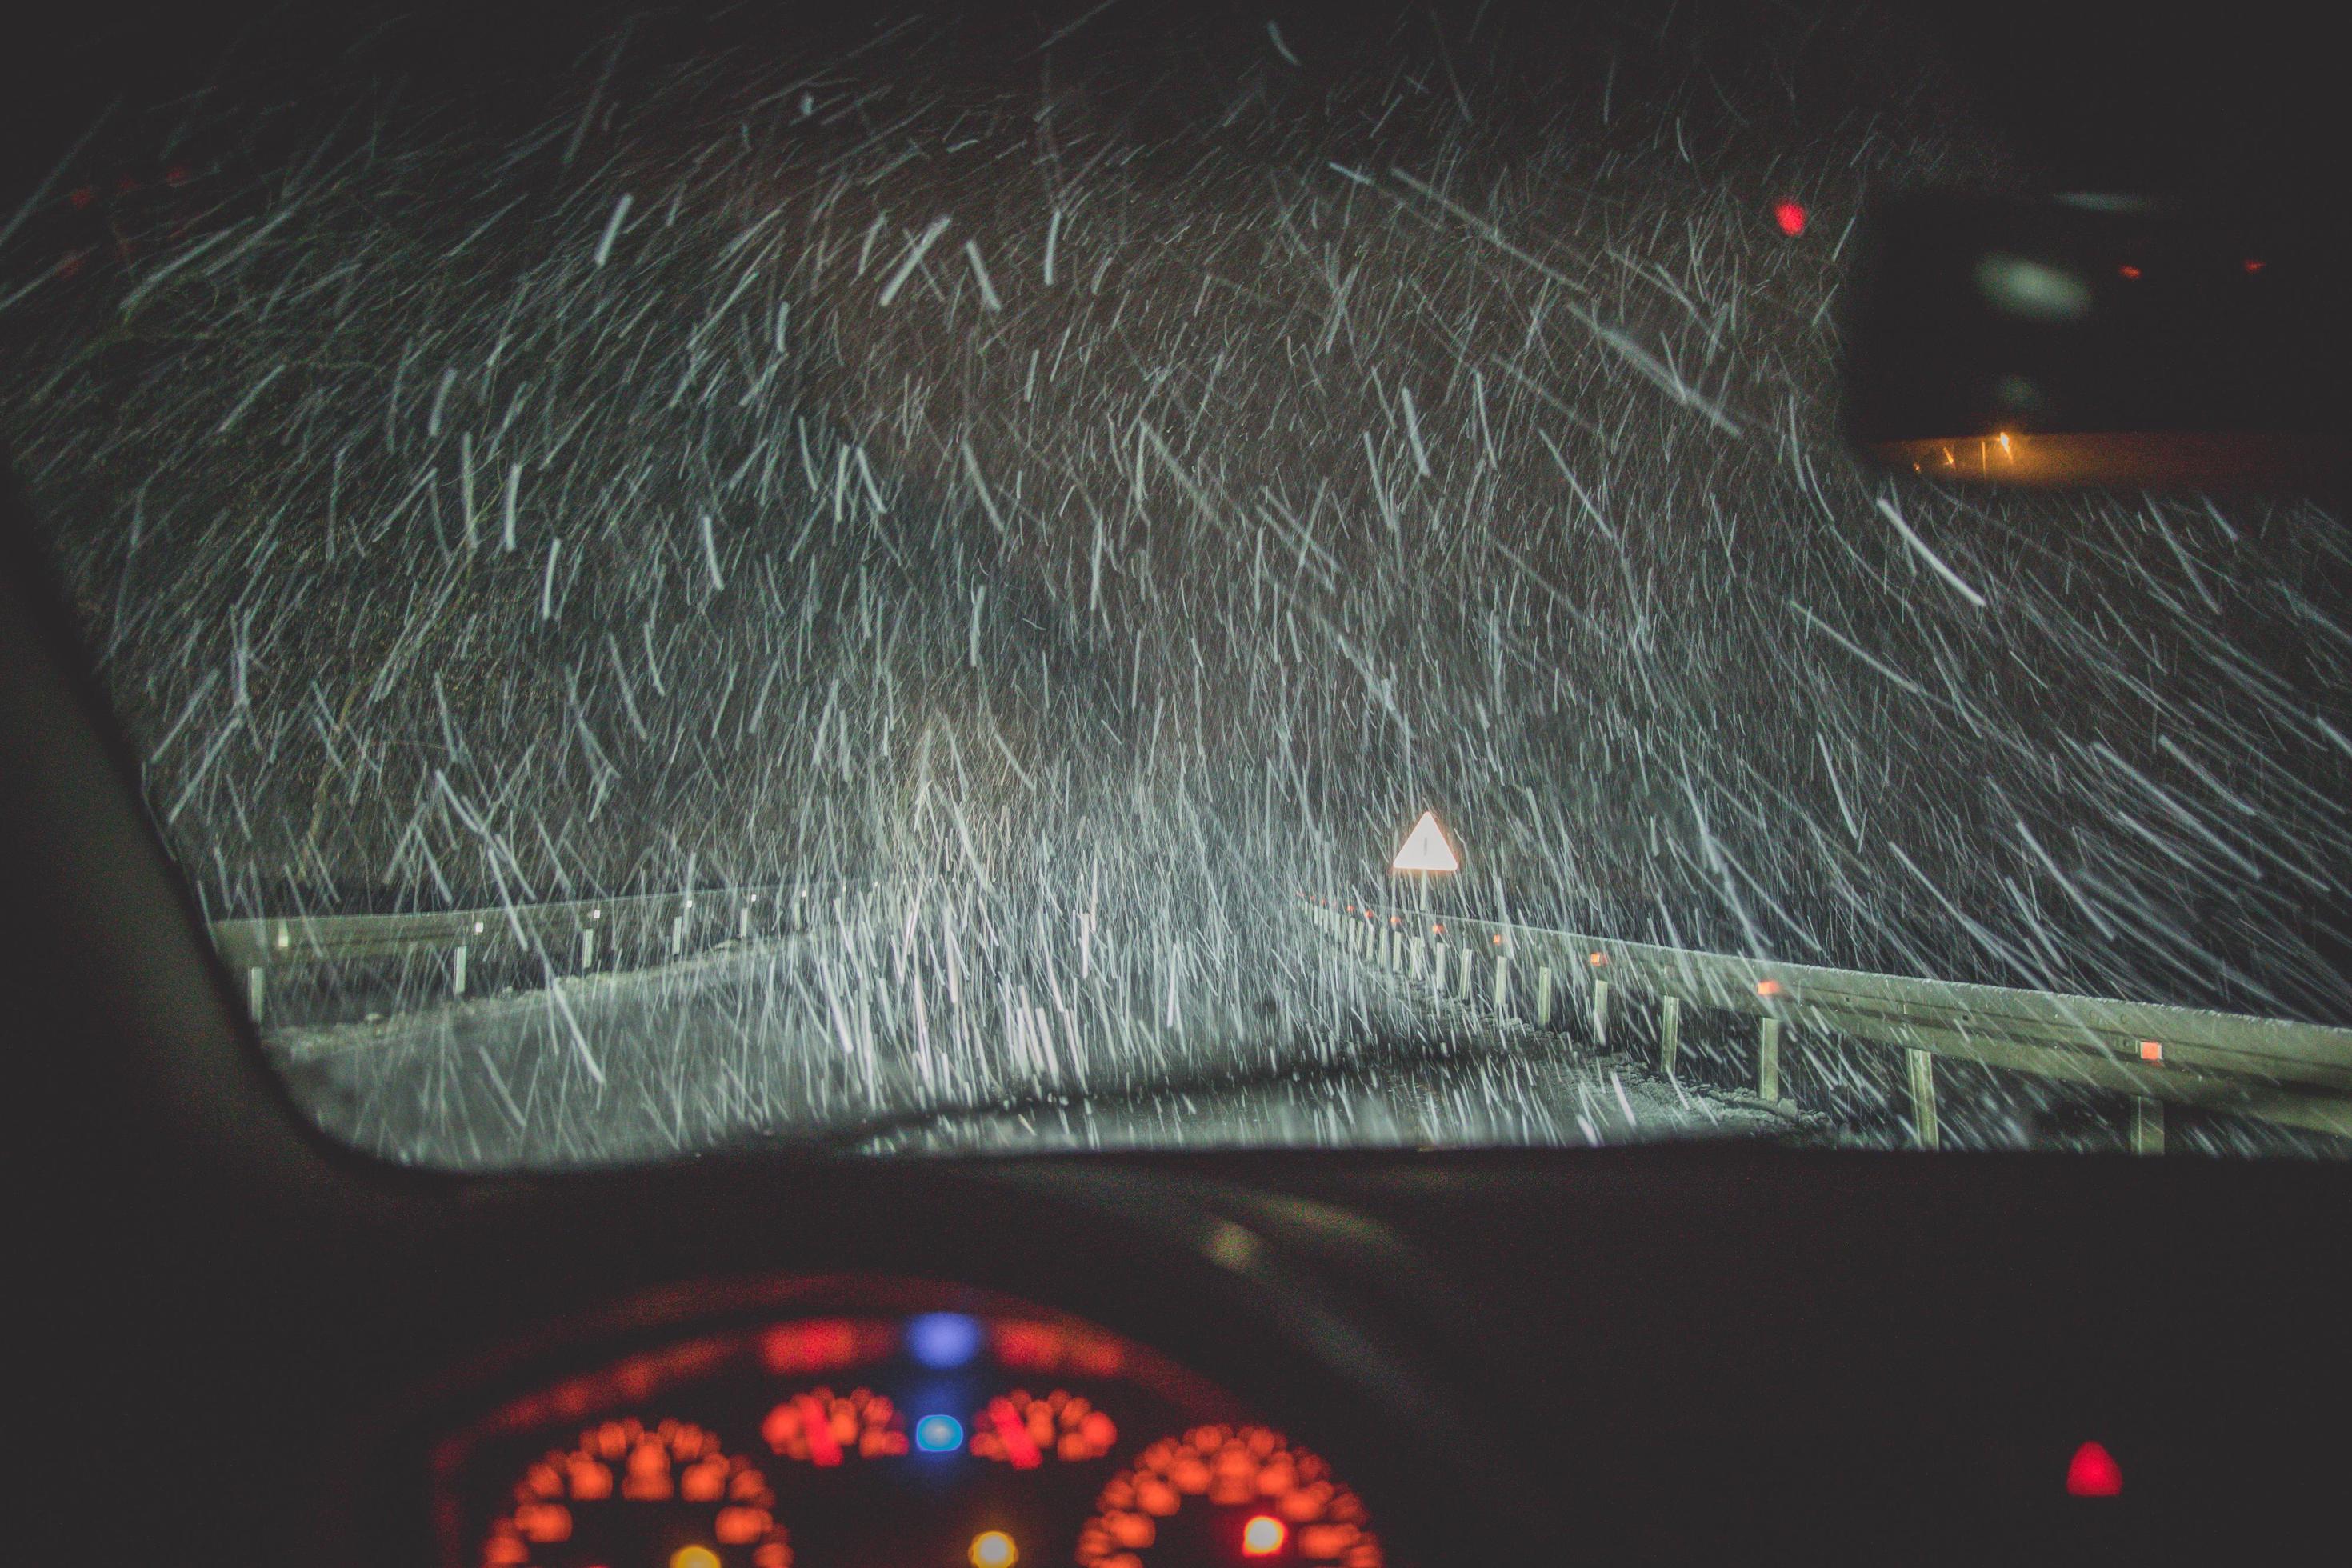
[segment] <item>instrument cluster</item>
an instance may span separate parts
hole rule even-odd
[[[1146,1568],[1260,1564],[1303,1568],[1385,1568],[1394,1561],[1357,1494],[1318,1456],[1257,1419],[1228,1394],[1140,1345],[1086,1323],[1024,1309],[796,1316],[692,1335],[521,1394],[445,1440],[435,1453],[436,1531],[444,1568]]]

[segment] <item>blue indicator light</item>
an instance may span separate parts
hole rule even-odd
[[[960,1313],[934,1312],[910,1318],[906,1327],[906,1345],[912,1357],[922,1365],[938,1370],[950,1370],[965,1366],[980,1353],[982,1334],[982,1324],[972,1317]]]
[[[918,1448],[926,1453],[952,1452],[961,1447],[963,1436],[962,1426],[952,1416],[943,1414],[934,1414],[919,1418],[915,1428],[915,1438]]]

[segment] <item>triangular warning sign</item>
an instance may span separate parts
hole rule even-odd
[[[1432,811],[1424,811],[1392,862],[1392,869],[1401,872],[1454,872],[1459,869],[1458,858]]]

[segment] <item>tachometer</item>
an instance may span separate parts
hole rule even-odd
[[[481,1553],[482,1568],[792,1568],[793,1555],[784,1530],[774,1516],[775,1498],[763,1474],[745,1458],[726,1454],[715,1435],[693,1424],[667,1420],[650,1427],[635,1419],[608,1420],[581,1432],[576,1447],[551,1451],[528,1469],[513,1489],[513,1507],[492,1523]]]
[[[1355,1492],[1333,1480],[1324,1461],[1265,1426],[1202,1426],[1149,1446],[1131,1466],[1106,1485],[1077,1542],[1078,1568],[1144,1568],[1148,1563],[1286,1563],[1334,1568],[1384,1568],[1384,1554]]]

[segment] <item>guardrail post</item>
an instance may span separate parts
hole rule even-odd
[[[752,914],[751,906],[748,902],[739,911],[738,932],[738,940],[746,942],[750,940]]]
[[[1780,1047],[1781,1019],[1767,1016],[1761,1022],[1759,1047],[1759,1095],[1769,1103],[1776,1103],[1780,1098]]]
[[[1507,954],[1498,952],[1494,960],[1493,988],[1494,1005],[1498,1015],[1510,1012],[1512,997],[1510,987],[1510,960]]]
[[[592,926],[582,929],[580,935],[580,967],[583,972],[593,967],[595,939],[595,929]]]
[[[1661,1000],[1661,1071],[1670,1078],[1676,1072],[1679,1046],[1679,1028],[1681,999],[1668,994]]]
[[[1605,1048],[1607,1037],[1610,990],[1609,981],[1596,977],[1594,981],[1591,1016],[1596,1047]]]
[[[2161,1155],[2165,1151],[2165,1106],[2161,1100],[2137,1097],[2133,1101],[2132,1150],[2137,1154]]]
[[[1536,1021],[1538,1028],[1549,1028],[1552,1020],[1556,978],[1554,968],[1547,963],[1539,967],[1538,975],[1536,1006]]]
[[[1916,1147],[1933,1151],[1940,1145],[1933,1054],[1926,1049],[1913,1047],[1906,1050]]]
[[[1474,955],[1469,948],[1465,947],[1461,952],[1458,984],[1458,993],[1461,999],[1466,1003],[1472,996],[1474,989],[1474,974],[1473,970]]]
[[[247,971],[247,998],[250,1016],[257,1024],[264,1017],[266,996],[266,972],[261,966],[252,966]]]
[[[460,943],[455,949],[453,958],[451,989],[453,995],[462,996],[466,993],[468,950],[467,944]]]

